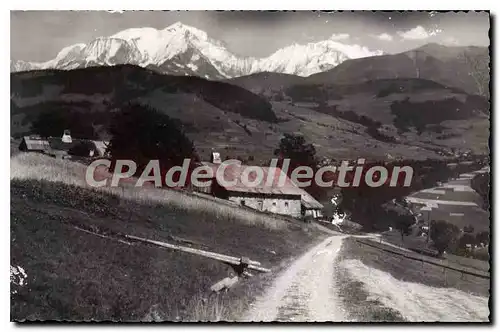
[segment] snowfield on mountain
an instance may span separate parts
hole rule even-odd
[[[163,73],[185,75],[194,75],[211,79],[219,79],[237,77],[262,72],[274,72],[307,76],[331,69],[347,60],[377,55],[381,55],[382,51],[369,49],[359,45],[349,45],[338,42],[334,35],[329,39],[304,45],[294,44],[283,48],[264,58],[260,58],[236,56],[228,50],[222,42],[211,38],[202,30],[178,22],[162,30],[151,28],[133,28],[124,30],[108,37],[100,37],[87,44],[77,44],[65,47],[54,59],[41,63],[28,62],[20,60],[11,61],[11,72],[38,69],[71,69],[102,65],[133,64],[158,70]]]

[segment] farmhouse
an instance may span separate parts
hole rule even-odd
[[[24,136],[19,146],[19,150],[26,152],[43,152],[50,149],[50,145],[47,139],[42,139],[40,136],[36,135],[33,135],[29,136]]]
[[[70,155],[74,155],[82,157],[93,157],[104,156],[106,152],[107,142],[101,141],[96,141],[85,139],[78,139],[72,138],[69,130],[65,130],[61,137],[53,137],[43,138],[38,135],[25,136],[23,137],[19,146],[19,150],[26,152],[38,152],[47,154],[59,158],[65,158]]]
[[[220,181],[216,177],[212,178],[212,185],[208,188],[204,188],[200,190],[220,198],[226,199],[257,210],[296,217],[307,216],[314,218],[318,218],[322,216],[322,205],[304,190],[296,186],[286,174],[279,167],[260,167],[264,174],[263,181],[255,186],[249,186],[244,184],[242,180],[242,175],[246,173],[252,183],[256,177],[255,172],[248,172],[248,166],[240,164],[228,164],[224,170],[224,181]],[[210,167],[215,175],[220,165],[220,160],[212,158],[212,162],[203,162],[203,165]],[[280,185],[280,179],[284,179],[283,185]],[[273,179],[268,182],[267,179]]]

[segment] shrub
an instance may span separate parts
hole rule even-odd
[[[433,242],[435,248],[440,255],[447,249],[452,247],[455,243],[460,232],[457,226],[454,225],[442,220],[436,221],[432,220],[430,228],[430,237]]]

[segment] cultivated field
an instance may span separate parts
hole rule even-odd
[[[482,208],[483,204],[481,196],[471,188],[471,180],[470,176],[466,174],[462,174],[459,178],[450,180],[439,186],[429,189],[422,190],[411,195],[410,199],[414,198],[423,200],[421,202],[432,202],[436,206],[430,211],[422,211],[424,220],[444,220],[455,225],[461,229],[472,224],[475,233],[483,231],[490,231],[490,213]]]

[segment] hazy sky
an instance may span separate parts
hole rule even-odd
[[[333,36],[340,42],[348,44],[357,44],[391,53],[401,52],[431,42],[452,45],[472,45],[485,46],[489,45],[489,13],[393,12],[255,12],[174,11],[170,12],[150,11],[126,11],[122,13],[101,11],[11,11],[11,58],[16,60],[35,61],[46,61],[52,59],[63,47],[77,43],[87,43],[97,37],[111,35],[126,28],[149,27],[162,29],[178,21],[206,31],[210,37],[223,41],[234,54],[261,57],[267,56],[280,48],[295,43],[299,44],[323,40]]]

